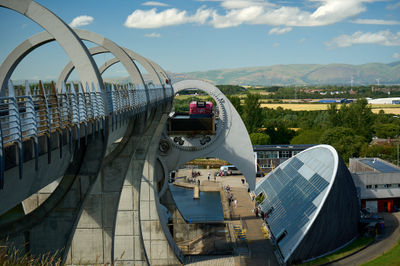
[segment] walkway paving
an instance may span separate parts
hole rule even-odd
[[[250,257],[239,262],[239,257],[229,256],[214,257],[210,256],[199,257],[196,261],[190,264],[191,265],[275,265],[279,265],[273,253],[273,248],[269,240],[265,240],[261,230],[262,220],[256,218],[253,212],[254,204],[251,200],[247,192],[247,184],[242,184],[241,180],[244,176],[235,176],[217,177],[215,182],[213,174],[218,170],[196,169],[196,171],[200,171],[201,175],[197,178],[201,180],[201,184],[207,186],[223,186],[230,185],[233,193],[238,202],[237,207],[233,208],[233,214],[241,216],[247,228],[247,237],[249,241],[248,247],[250,251]],[[385,233],[379,236],[374,243],[365,249],[351,256],[339,261],[335,262],[329,265],[360,265],[369,261],[381,255],[389,250],[396,244],[400,237],[400,212],[396,213],[384,213],[383,216],[385,220]],[[177,176],[190,175],[190,170],[180,170]],[[208,182],[208,172],[212,176]],[[241,223],[235,221],[232,223]]]
[[[231,191],[237,200],[237,207],[232,207],[234,216],[240,215],[246,230],[246,236],[248,240],[249,257],[244,261],[245,265],[279,265],[274,254],[274,250],[272,245],[269,240],[264,238],[264,235],[261,229],[262,225],[262,219],[256,217],[253,211],[254,205],[245,187],[232,187]]]
[[[339,261],[335,262],[329,265],[360,265],[382,255],[383,253],[388,251],[396,244],[400,237],[400,212],[395,213],[382,213],[385,223],[386,228],[384,234],[378,236],[374,243],[363,250],[351,256]]]
[[[235,261],[234,256],[213,256],[207,255],[209,256],[190,256],[190,257],[185,265],[196,266],[207,266],[211,265],[222,266],[231,266],[235,265]]]
[[[237,207],[231,206],[232,213],[235,217],[240,215],[243,224],[246,229],[246,235],[248,243],[249,256],[197,256],[199,257],[191,256],[190,259],[194,261],[188,264],[197,266],[202,265],[259,265],[269,265],[267,266],[279,265],[274,254],[272,245],[269,240],[264,238],[264,234],[261,230],[262,224],[261,218],[256,218],[253,211],[254,205],[247,191],[247,183],[243,184],[241,180],[243,177],[242,175],[218,177],[214,181],[214,175],[215,169],[194,169],[202,174],[196,178],[201,182],[200,191],[203,186],[208,188],[225,186],[229,185],[234,196],[237,201]],[[178,171],[177,177],[187,176],[191,176],[191,170],[188,169]],[[227,201],[222,201],[224,211],[228,210]],[[232,221],[233,224],[241,224],[240,220]],[[210,180],[208,180],[208,173],[210,173]],[[223,199],[224,191],[221,195],[221,199]],[[223,216],[228,216],[225,212]]]

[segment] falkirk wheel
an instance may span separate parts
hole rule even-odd
[[[183,145],[177,145],[165,130],[172,103],[172,94],[168,76],[157,64],[96,34],[80,30],[75,31],[43,6],[31,0],[0,0],[0,6],[19,12],[42,26],[46,31],[30,38],[14,49],[0,67],[1,100],[7,103],[15,98],[5,86],[16,66],[24,57],[42,44],[55,40],[63,47],[71,61],[65,73],[69,74],[71,65],[75,68],[83,85],[87,83],[96,88],[91,92],[85,87],[79,89],[79,95],[52,90],[48,95],[42,90],[42,98],[53,96],[44,106],[59,111],[69,101],[61,102],[57,99],[69,99],[80,108],[71,107],[65,115],[66,119],[80,114],[78,121],[63,120],[56,132],[50,128],[52,114],[48,116],[48,135],[38,133],[38,126],[33,126],[38,152],[34,155],[31,144],[21,138],[24,128],[12,129],[20,136],[9,143],[9,148],[18,143],[19,153],[29,153],[26,160],[18,160],[18,166],[12,165],[4,171],[4,185],[0,190],[0,215],[5,213],[19,203],[37,198],[37,203],[31,211],[12,221],[0,221],[0,240],[6,239],[16,247],[32,255],[52,254],[65,265],[90,264],[176,265],[182,263],[184,258],[169,231],[160,198],[168,188],[168,173],[194,158],[203,157],[217,157],[235,164],[245,176],[251,190],[255,185],[255,171],[252,147],[247,131],[239,115],[229,101],[215,86],[202,81],[190,80],[174,83],[174,93],[187,89],[199,89],[209,94],[217,104],[218,114],[216,134],[197,138],[182,137]],[[118,61],[123,64],[135,84],[134,88],[107,91],[100,73]],[[111,51],[116,58],[108,62],[99,70],[90,54],[101,53]],[[134,60],[142,64],[151,75],[153,88],[146,84]],[[83,124],[98,123],[102,128],[88,126],[84,136],[79,133],[67,133]],[[8,108],[15,118],[23,121],[25,114],[16,109]],[[103,47],[88,49],[81,40],[89,40]],[[97,103],[99,114],[82,115]],[[29,84],[25,88],[25,98],[39,97],[30,93]],[[38,115],[45,110],[32,106],[32,115]],[[1,146],[0,151],[7,159],[11,152]],[[6,123],[2,123],[0,132],[2,145]],[[42,120],[37,120],[39,126],[44,124]],[[64,73],[59,81],[65,81]],[[18,167],[22,170],[18,178]],[[117,116],[118,123],[112,122]],[[86,144],[78,146],[79,141]]]
[[[246,128],[240,116],[234,107],[223,93],[216,87],[209,83],[198,80],[184,80],[173,84],[175,94],[183,90],[190,89],[202,90],[208,94],[215,100],[217,111],[219,115],[216,124],[216,131],[215,135],[201,136],[196,138],[181,136],[182,145],[174,141],[174,137],[167,134],[167,128],[163,131],[159,145],[158,158],[165,174],[180,168],[184,164],[196,158],[211,157],[219,158],[234,164],[243,174],[248,182],[249,188],[253,190],[255,186],[255,172],[253,151],[251,141]]]

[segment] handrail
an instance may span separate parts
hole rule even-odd
[[[81,138],[85,136],[85,145],[89,134],[94,134],[102,130],[104,135],[106,116],[111,116],[111,130],[122,124],[122,120],[129,116],[136,115],[145,111],[147,103],[154,106],[160,103],[173,100],[170,94],[172,87],[167,89],[165,95],[162,87],[153,87],[149,89],[149,102],[147,102],[146,90],[139,86],[106,84],[106,91],[101,91],[99,86],[85,84],[85,91],[79,82],[77,87],[71,82],[69,87],[64,83],[57,93],[53,85],[49,88],[45,89],[40,80],[38,86],[32,86],[26,81],[24,90],[18,89],[18,96],[13,84],[10,79],[8,86],[8,95],[0,97],[0,189],[3,189],[5,168],[4,155],[5,149],[10,146],[17,145],[18,155],[19,175],[22,179],[23,152],[22,143],[29,140],[33,141],[35,153],[35,168],[38,169],[38,137],[47,136],[47,151],[49,155],[49,164],[51,160],[51,142],[50,138],[52,134],[58,134],[60,141],[59,145],[63,145],[62,131],[66,129],[69,133],[70,152],[72,148],[72,141],[76,140],[79,148]],[[74,140],[72,131],[75,127],[77,133]],[[88,128],[89,123],[93,127],[90,133]],[[107,105],[108,114],[105,113]]]

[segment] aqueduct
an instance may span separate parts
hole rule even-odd
[[[252,148],[248,134],[240,117],[230,102],[214,85],[201,81],[188,80],[178,82],[172,85],[167,73],[156,63],[95,33],[72,28],[44,7],[31,0],[0,0],[0,6],[19,12],[43,27],[46,31],[29,38],[14,49],[0,66],[1,96],[0,123],[1,127],[0,158],[0,216],[22,203],[26,214],[18,219],[4,220],[0,223],[0,237],[34,255],[48,253],[57,254],[64,264],[125,262],[134,264],[173,265],[185,262],[182,253],[177,247],[167,227],[165,218],[161,213],[160,197],[167,189],[168,173],[194,158],[203,157],[218,157],[235,164],[244,173],[251,188],[255,186],[255,173]],[[199,89],[211,95],[217,104],[219,115],[216,134],[208,138],[206,143],[199,144],[199,138],[184,138],[185,145],[176,145],[166,131],[166,122],[171,111],[174,93],[186,89]],[[25,85],[21,88],[15,88],[10,80],[12,73],[24,57],[38,47],[52,41],[58,42],[71,60],[61,73],[55,86],[50,87]],[[117,62],[121,62],[128,72],[132,82],[128,85],[108,85],[103,82],[101,75],[106,69]],[[116,56],[98,69],[92,55],[109,52]],[[69,75],[74,67],[81,81],[66,84]],[[151,81],[146,82],[136,63],[141,64],[150,75]],[[97,43],[98,47],[87,49],[82,40]]]

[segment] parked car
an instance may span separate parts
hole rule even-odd
[[[220,167],[220,171],[224,174],[222,175],[238,175],[243,174],[233,165],[225,165]]]

